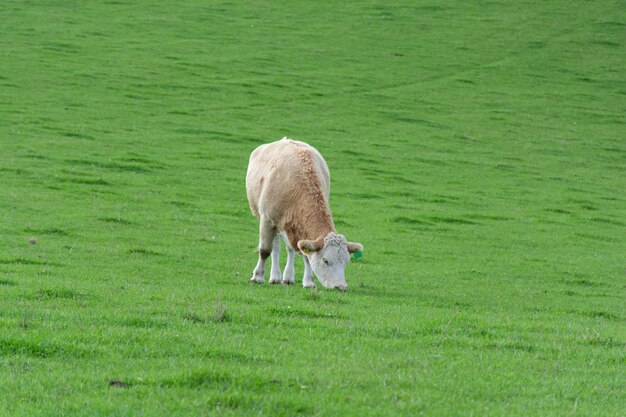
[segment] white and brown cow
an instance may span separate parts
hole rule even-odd
[[[363,250],[362,244],[348,242],[344,236],[336,232],[329,205],[330,175],[325,160],[315,148],[303,142],[283,138],[282,140],[260,146],[251,153],[246,180],[247,195],[252,213],[260,220],[259,243],[259,259],[250,281],[263,284],[266,259],[272,254],[270,283],[294,284],[294,253],[303,253],[305,266],[303,280],[303,287],[315,287],[312,275],[314,271],[323,287],[346,290],[345,269],[349,261],[349,253]],[[279,263],[281,236],[286,243],[287,251],[287,262],[282,279]]]

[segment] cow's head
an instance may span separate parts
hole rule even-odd
[[[342,235],[331,231],[327,236],[318,238],[317,240],[300,240],[297,245],[301,252],[307,257],[314,272],[323,286],[327,288],[336,288],[344,291],[348,288],[345,278],[345,270],[350,258],[350,253],[363,250],[363,246],[358,243],[347,242],[346,238]]]

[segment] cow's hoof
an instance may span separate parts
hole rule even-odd
[[[250,280],[251,283],[256,284],[262,284],[264,283],[264,279],[260,278],[256,276],[253,276]]]
[[[313,283],[305,283],[307,284],[303,284],[303,288],[316,288],[316,285]]]
[[[269,281],[270,284],[281,284],[281,279],[279,278],[271,278]]]
[[[284,285],[293,285],[294,283],[294,281],[292,280],[283,280],[282,283]]]

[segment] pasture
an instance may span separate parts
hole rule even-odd
[[[46,1],[0,3],[0,416],[366,416],[623,416],[626,396],[626,128],[625,8],[621,1],[467,2],[398,1],[325,2],[137,1]],[[302,289],[302,259],[296,259],[296,286],[254,286],[248,282],[255,264],[258,224],[247,205],[244,182],[248,156],[256,146],[285,136],[309,142],[325,156],[331,171],[331,206],[338,231],[364,245],[363,257],[347,266],[348,292]]]

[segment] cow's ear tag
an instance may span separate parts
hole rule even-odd
[[[353,252],[355,260],[357,260],[361,258],[362,256],[362,252],[360,251],[357,251]]]

